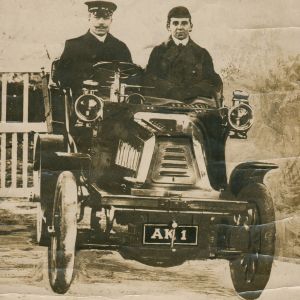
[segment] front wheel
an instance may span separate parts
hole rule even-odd
[[[237,258],[230,262],[230,268],[232,281],[235,288],[239,295],[245,299],[254,299],[258,298],[267,284],[270,276],[275,248],[275,216],[272,198],[266,188],[263,184],[254,183],[249,185],[242,189],[238,196],[238,200],[246,201],[254,206],[248,210],[248,216],[246,224],[243,226],[248,226],[249,234],[249,245],[247,253],[243,253]]]
[[[51,230],[52,230],[50,244],[48,251],[48,267],[50,284],[53,290],[57,293],[64,294],[69,288],[72,281],[75,257],[75,249],[77,230],[77,187],[76,180],[73,174],[68,171],[64,171],[59,176],[57,182],[54,201]]]

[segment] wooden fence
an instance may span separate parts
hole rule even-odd
[[[0,184],[0,197],[27,197],[33,192],[33,177],[32,168],[33,146],[36,134],[37,132],[47,132],[47,127],[45,122],[31,122],[29,119],[29,105],[30,73],[18,73],[19,82],[18,86],[23,88],[20,100],[20,94],[18,97],[20,101],[13,106],[8,107],[8,99],[12,99],[17,98],[17,95],[8,93],[8,84],[11,77],[11,73],[1,73],[1,120],[0,125],[1,147]],[[7,118],[8,113],[14,116],[14,112],[21,111],[21,119],[12,121]],[[31,112],[32,110],[34,115],[34,107],[31,107]],[[39,102],[43,103],[42,97]],[[22,107],[20,111],[20,106]]]

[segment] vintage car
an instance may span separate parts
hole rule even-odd
[[[272,199],[263,182],[265,174],[277,166],[272,164],[260,162],[248,162],[238,165],[232,172],[229,181],[226,176],[225,145],[228,137],[245,139],[253,121],[253,112],[245,92],[234,91],[232,107],[225,107],[221,99],[198,98],[188,104],[176,100],[145,96],[149,88],[130,83],[142,71],[137,65],[126,63],[99,62],[94,67],[94,75],[85,82],[81,95],[75,99],[67,88],[62,88],[55,80],[55,62],[51,74],[43,76],[43,87],[48,133],[39,135],[35,143],[34,168],[38,179],[34,199],[37,203],[37,239],[39,244],[48,246],[49,281],[54,292],[66,293],[72,283],[75,255],[75,250],[86,248],[118,250],[124,258],[137,260],[149,265],[164,267],[178,265],[187,260],[214,259],[225,259],[229,261],[232,281],[237,292],[245,299],[255,299],[260,295],[268,282],[272,266],[275,242],[274,209]],[[90,215],[88,228],[79,228],[88,211]],[[107,83],[103,83],[103,73],[110,74]]]

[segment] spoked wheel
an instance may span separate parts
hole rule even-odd
[[[239,200],[247,201],[254,206],[248,210],[248,217],[245,224],[240,224],[249,229],[249,240],[248,251],[230,262],[231,277],[235,288],[241,297],[248,299],[255,299],[259,297],[266,285],[270,276],[275,248],[275,217],[272,198],[266,188],[263,184],[254,183],[242,189],[238,196]]]
[[[64,171],[59,176],[57,182],[55,194],[51,227],[52,231],[48,253],[48,267],[50,284],[53,290],[54,291],[61,294],[65,293],[69,288],[72,281],[75,257],[75,249],[77,230],[77,187],[76,180],[73,174],[68,171]]]

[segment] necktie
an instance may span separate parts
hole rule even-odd
[[[178,53],[181,53],[184,47],[184,45],[180,43],[179,45],[178,43],[177,50],[178,48]]]

